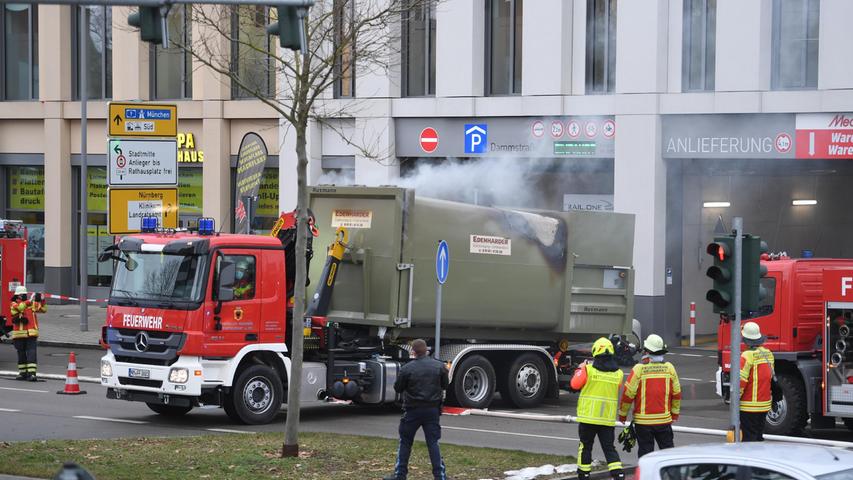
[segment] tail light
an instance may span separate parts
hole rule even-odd
[[[634,480],[639,480],[640,478],[640,467],[641,466],[637,465],[634,470]]]

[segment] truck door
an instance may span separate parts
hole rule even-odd
[[[782,285],[781,272],[777,272],[769,272],[766,277],[760,280],[760,285],[767,293],[766,297],[762,300],[757,311],[751,313],[749,318],[743,320],[756,322],[759,326],[763,334],[767,336],[765,347],[772,351],[779,351],[780,345],[784,343],[781,320],[784,306],[779,302],[777,302],[776,285]],[[777,300],[782,300],[780,296]]]
[[[214,320],[205,322],[205,331],[211,335],[212,345],[218,345],[222,355],[234,354],[247,344],[257,343],[259,339],[260,297],[258,281],[260,277],[261,263],[256,252],[244,249],[224,249],[217,252],[214,265],[214,274],[211,300],[213,304],[209,310],[213,311]],[[220,302],[218,297],[219,273],[225,262],[233,263],[235,267],[235,282],[231,287],[234,293],[232,300]]]

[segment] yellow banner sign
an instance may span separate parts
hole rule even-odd
[[[109,188],[108,193],[109,210],[108,214],[109,232],[115,235],[141,232],[141,221],[143,217],[157,217],[159,226],[166,228],[178,228],[178,197],[177,188],[151,188],[127,189]]]
[[[125,103],[110,102],[109,107],[109,136],[118,137],[175,137],[177,133],[177,105],[161,104]]]

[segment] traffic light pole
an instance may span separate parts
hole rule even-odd
[[[84,332],[88,331],[88,199],[87,125],[87,112],[88,94],[86,56],[86,40],[88,35],[87,16],[88,12],[86,6],[80,4],[79,9],[79,69],[79,78],[81,118],[81,142],[80,149],[81,157],[80,180],[80,230],[79,267],[80,331]]]
[[[731,423],[734,435],[733,442],[740,443],[740,362],[741,352],[742,286],[743,273],[742,268],[743,240],[743,217],[733,217],[733,228],[735,235],[734,258],[735,269],[734,276],[734,319],[731,323],[731,329],[730,368],[729,372],[730,386],[730,405]]]

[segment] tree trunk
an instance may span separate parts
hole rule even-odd
[[[291,367],[288,383],[287,417],[285,427],[285,439],[282,452],[282,457],[296,457],[299,453],[298,441],[300,414],[300,402],[303,356],[303,323],[305,308],[307,267],[306,260],[307,226],[308,228],[306,178],[307,165],[306,140],[307,120],[294,125],[296,136],[297,172],[297,234],[295,258],[295,265],[287,265],[286,268],[295,268],[294,302],[292,328],[292,336],[290,357],[291,361]]]

